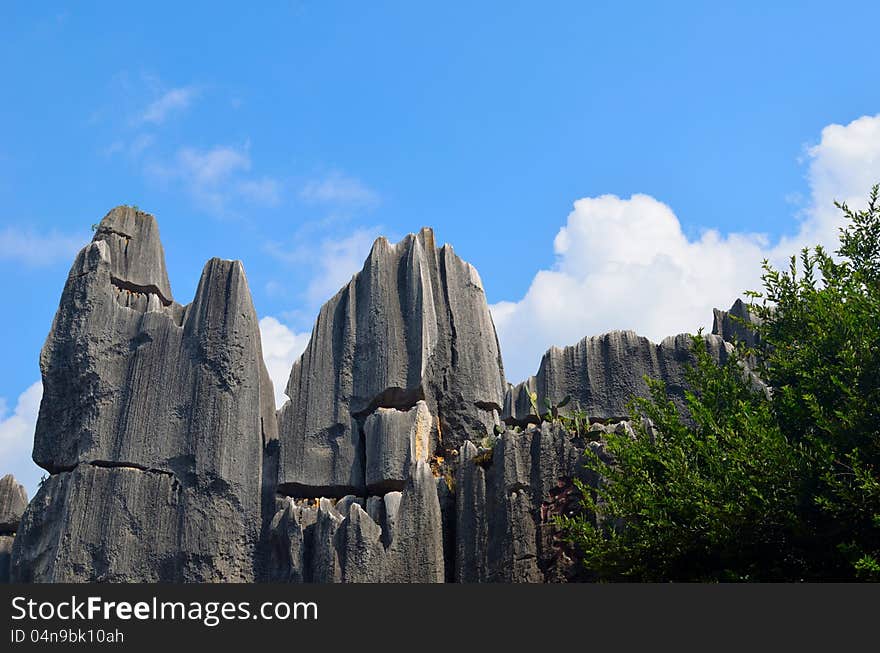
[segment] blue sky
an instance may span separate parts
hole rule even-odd
[[[880,6],[867,2],[687,3],[443,3],[267,2],[243,11],[241,3],[150,3],[127,7],[119,3],[21,3],[0,9],[0,280],[7,317],[0,322],[0,466],[35,478],[26,461],[39,389],[38,359],[72,256],[90,237],[89,227],[116,204],[136,204],[159,219],[175,298],[189,302],[205,260],[213,256],[243,259],[277,380],[303,345],[319,305],[358,268],[376,234],[399,237],[426,224],[479,269],[499,330],[511,381],[536,369],[542,351],[609,328],[633,328],[655,339],[678,330],[695,330],[745,288],[755,286],[759,258],[780,259],[798,245],[834,236],[830,199],[861,196],[880,175],[876,38]]]

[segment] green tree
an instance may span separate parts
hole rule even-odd
[[[739,346],[727,362],[718,366],[707,353],[700,335],[694,338],[695,363],[689,374],[685,408],[678,410],[659,381],[649,381],[651,396],[634,400],[630,411],[638,427],[635,438],[609,433],[603,455],[588,454],[587,467],[599,481],[591,487],[582,486],[584,514],[559,521],[566,534],[581,550],[587,570],[597,579],[664,580],[765,580],[880,579],[880,209],[876,186],[863,212],[838,204],[846,220],[835,259],[820,247],[805,250],[783,271],[764,263],[763,292],[751,292],[750,312],[760,320],[752,327],[761,335],[754,350]],[[744,361],[753,362],[753,373],[746,370]],[[641,418],[650,418],[654,427],[647,427]]]
[[[791,554],[780,556],[778,551],[795,551],[791,538],[796,522],[800,457],[777,427],[764,393],[744,371],[737,354],[719,367],[707,352],[701,336],[694,336],[695,365],[688,373],[689,386],[696,390],[687,393],[685,411],[680,411],[668,396],[662,382],[649,380],[651,397],[634,399],[631,410],[637,437],[614,433],[606,434],[605,452],[588,452],[587,467],[601,480],[596,488],[581,485],[584,514],[559,521],[581,552],[588,570],[596,579],[652,581],[769,580],[786,578],[800,571],[801,561]]]
[[[835,259],[820,247],[800,252],[800,271],[793,257],[788,271],[779,271],[764,263],[764,293],[753,293],[752,311],[764,322],[756,327],[762,340],[758,350],[759,373],[773,389],[772,408],[777,422],[786,436],[809,453],[808,473],[803,480],[806,499],[801,508],[801,523],[810,536],[811,576],[818,578],[880,578],[880,418],[880,209],[877,185],[871,191],[865,211],[853,211],[845,204],[838,204],[846,220]]]

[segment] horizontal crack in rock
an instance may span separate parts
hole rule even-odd
[[[155,285],[141,285],[137,284],[111,276],[111,283],[117,288],[121,290],[126,290],[134,293],[145,294],[153,294],[157,295],[164,306],[170,306],[173,302],[163,296],[159,288]]]
[[[101,468],[117,468],[135,470],[143,472],[160,474],[170,476],[176,480],[176,474],[171,471],[159,468],[156,468],[129,462],[118,462],[99,460],[83,461],[69,466],[57,466],[50,470],[50,475],[54,475],[71,472],[81,465],[88,465]]]

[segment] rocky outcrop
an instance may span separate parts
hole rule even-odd
[[[717,335],[727,342],[732,343],[739,341],[743,343],[748,347],[755,347],[759,340],[757,333],[750,325],[760,324],[760,320],[749,312],[748,308],[742,300],[737,299],[728,311],[713,308],[713,321],[712,334]]]
[[[322,307],[306,351],[293,367],[286,391],[291,400],[279,412],[280,451],[278,481],[283,493],[301,497],[365,494],[367,468],[375,472],[379,467],[364,458],[376,448],[367,446],[365,428],[371,433],[384,424],[365,424],[378,409],[409,411],[422,400],[433,419],[427,447],[433,452],[442,439],[444,445],[455,446],[469,437],[485,435],[498,420],[505,386],[498,342],[477,270],[457,257],[450,246],[436,247],[432,230],[424,229],[393,245],[383,238],[377,239],[362,270],[333,298]],[[405,428],[398,433],[400,452],[407,448]],[[404,479],[371,479],[370,486],[386,480],[398,483]],[[390,412],[377,421],[388,422]]]
[[[690,335],[682,334],[666,338],[659,345],[631,331],[614,331],[603,335],[587,337],[575,345],[561,348],[553,347],[544,354],[537,375],[507,390],[503,415],[506,422],[517,424],[538,421],[528,397],[528,392],[537,393],[537,407],[543,414],[546,400],[556,405],[569,396],[570,401],[561,413],[577,408],[586,413],[593,420],[622,420],[628,415],[627,404],[633,396],[646,396],[648,392],[645,376],[663,380],[673,399],[682,402],[684,397],[686,365],[693,361]],[[719,336],[704,336],[707,350],[719,362],[725,361],[732,346]]]
[[[14,540],[23,514],[28,504],[25,488],[15,480],[11,473],[0,478],[0,583],[8,583],[10,579],[11,556]]]
[[[19,484],[11,474],[7,474],[0,479],[0,534],[8,534],[17,532],[19,523],[28,503],[27,494],[23,485]]]
[[[472,442],[462,445],[456,479],[456,581],[461,582],[545,582],[566,580],[576,573],[574,561],[565,545],[559,539],[552,517],[570,514],[577,506],[577,492],[573,479],[585,480],[582,455],[585,444],[572,439],[571,434],[558,425],[545,423],[522,430],[508,430],[495,440],[492,448],[480,452]]]
[[[403,489],[364,499],[348,495],[337,502],[324,497],[313,501],[282,497],[270,531],[271,551],[268,579],[278,582],[363,582],[430,583],[443,582],[445,573],[443,543],[444,532],[436,481],[427,463],[415,462]]]
[[[193,302],[185,307],[173,299],[155,218],[128,206],[111,210],[74,262],[40,360],[44,387],[32,457],[50,474],[26,509],[23,491],[9,476],[0,480],[0,571],[19,581],[79,582],[260,581],[285,582],[558,582],[579,578],[573,553],[559,537],[553,519],[578,507],[577,480],[596,484],[583,467],[587,447],[602,454],[601,435],[611,428],[633,433],[623,418],[630,396],[647,392],[644,376],[663,379],[678,401],[684,396],[684,367],[692,359],[690,337],[681,334],[656,344],[631,332],[614,332],[546,352],[537,375],[517,386],[506,385],[495,331],[478,274],[447,246],[438,248],[428,228],[393,245],[380,237],[360,272],[322,307],[305,352],[293,366],[286,390],[291,400],[275,413],[272,388],[263,361],[257,319],[241,263],[214,259],[206,263]],[[586,437],[532,415],[530,392],[540,406],[566,398],[594,421]],[[720,362],[727,358],[737,326],[726,313],[716,313],[717,334],[705,338],[710,353]]]
[[[321,310],[306,351],[293,367],[286,392],[291,399],[279,412],[278,491],[284,498],[272,520],[270,576],[309,581],[444,582],[453,547],[448,526],[453,523],[450,489],[440,477],[438,460],[465,440],[485,437],[499,421],[505,383],[496,334],[479,276],[474,268],[457,257],[449,246],[436,247],[432,230],[424,229],[394,245],[382,238],[376,241],[362,270]],[[305,508],[296,501],[313,498],[316,502]]]
[[[68,277],[55,319],[40,358],[44,392],[35,434],[34,460],[51,473],[27,509],[13,550],[13,578],[23,581],[159,580],[170,581],[250,581],[256,579],[256,550],[261,525],[262,448],[277,436],[271,385],[263,361],[257,319],[241,263],[214,258],[205,265],[193,303],[184,307],[173,301],[155,218],[129,207],[118,207],[101,220],[92,242],[80,251]]]

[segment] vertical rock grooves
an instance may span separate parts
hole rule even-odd
[[[92,242],[79,253],[68,278],[52,328],[40,356],[44,390],[35,436],[34,461],[53,473],[31,502],[16,540],[12,574],[16,579],[58,582],[91,580],[254,581],[261,519],[263,443],[277,439],[271,386],[263,363],[257,319],[242,267],[238,262],[213,259],[205,265],[192,305],[184,307],[173,302],[155,218],[129,207],[117,207],[102,220]],[[124,306],[117,300],[120,291],[136,297]]]
[[[669,337],[657,345],[631,331],[615,331],[599,336],[586,337],[574,346],[561,348],[553,347],[544,354],[537,374],[518,385],[509,387],[505,397],[503,416],[506,423],[520,426],[538,421],[528,398],[528,392],[537,393],[537,404],[542,411],[546,400],[556,404],[567,396],[572,399],[562,413],[577,407],[599,420],[624,420],[628,414],[627,404],[634,395],[647,396],[648,391],[645,376],[664,380],[674,400],[684,403],[685,368],[693,359],[690,352],[691,340],[687,333]],[[707,349],[714,359],[724,362],[732,346],[717,335],[706,335],[705,340]]]
[[[23,486],[17,482],[10,473],[0,478],[0,584],[10,582],[11,559],[16,533],[19,528],[19,524],[28,502],[26,492]]]
[[[33,459],[50,473],[30,503],[11,475],[0,479],[0,578],[26,582],[253,582],[557,582],[578,578],[575,556],[558,538],[552,518],[575,509],[577,480],[598,482],[584,475],[583,456],[587,446],[601,453],[603,428],[632,430],[628,422],[592,426],[598,441],[586,442],[532,415],[528,392],[538,393],[538,406],[567,397],[595,421],[622,420],[631,395],[645,392],[644,374],[663,379],[679,400],[684,396],[684,368],[690,359],[690,338],[681,334],[656,344],[629,331],[612,332],[545,353],[537,374],[516,386],[506,384],[498,341],[478,272],[447,245],[438,248],[430,228],[393,243],[378,238],[359,273],[320,309],[308,346],[292,367],[286,390],[291,400],[275,412],[273,388],[263,359],[257,317],[241,263],[213,258],[205,264],[193,302],[185,307],[173,300],[156,219],[131,207],[117,207],[108,213],[74,261],[40,359],[44,391],[35,435]],[[717,311],[715,334],[705,341],[715,359],[725,360],[733,340],[745,338],[748,313],[740,301],[727,312]]]

